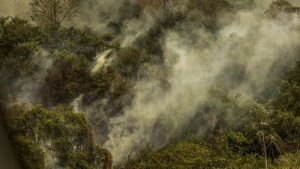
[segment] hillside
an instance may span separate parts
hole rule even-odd
[[[7,149],[10,161],[0,160],[0,166],[20,166],[25,169],[206,169],[212,168],[245,169],[280,169],[285,168],[300,169],[300,9],[296,1],[278,0],[246,0],[242,1],[222,0],[89,0],[48,0],[12,1],[4,0],[0,20],[0,117],[5,127],[0,127],[3,137],[0,147],[13,145]],[[11,142],[7,144],[6,133]]]

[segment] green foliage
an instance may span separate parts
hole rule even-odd
[[[300,164],[300,152],[295,152],[297,153],[289,153],[282,156],[278,159],[276,160],[274,165],[270,168],[279,169],[295,169],[299,168]]]
[[[23,136],[18,136],[13,139],[13,143],[15,147],[16,153],[19,157],[22,164],[22,167],[25,169],[44,169],[45,167],[45,154],[44,152],[37,143]]]
[[[152,154],[148,159],[142,160],[141,160],[140,164],[139,162],[140,168],[158,168],[156,169],[165,168],[177,168],[191,168],[196,165],[201,163],[205,164],[205,162],[209,162],[211,157],[212,157],[212,152],[207,147],[196,144],[184,142],[175,145],[171,145],[167,146],[161,150]]]
[[[139,65],[144,61],[143,55],[141,50],[136,48],[123,48],[125,49],[120,49],[120,51],[118,53],[118,58],[114,61],[113,65],[126,77],[129,79],[133,79],[133,78],[137,77]]]
[[[41,38],[41,34],[38,28],[28,23],[28,21],[18,18],[0,17],[0,71],[1,69],[0,76],[1,79],[0,84],[0,92],[2,97],[6,96],[5,92],[10,87],[6,84],[13,84],[16,79],[31,75],[32,75],[35,70],[36,72],[37,66],[30,57],[39,45],[39,41]],[[6,98],[1,98],[2,99]]]
[[[9,52],[11,51],[13,47],[19,43],[32,42],[33,42],[37,41],[40,37],[40,32],[38,28],[28,23],[28,21],[15,17],[16,18],[6,17],[0,17],[0,43],[1,55],[3,54],[4,56]]]
[[[248,154],[244,155],[235,155],[229,156],[228,163],[227,161],[227,166],[223,168],[236,169],[241,169],[239,168],[245,169],[264,168],[264,163],[263,158],[254,154]]]
[[[47,165],[47,155],[52,154],[57,158],[57,166],[65,168],[91,169],[100,167],[111,168],[112,160],[110,153],[94,143],[93,131],[83,114],[73,112],[70,108],[56,105],[69,105],[74,99],[83,94],[82,101],[84,105],[94,104],[98,100],[105,98],[109,104],[101,107],[106,113],[104,118],[96,114],[88,114],[94,117],[90,122],[96,126],[105,126],[108,122],[107,118],[122,114],[123,108],[131,104],[134,93],[134,85],[136,81],[143,78],[143,69],[148,66],[156,66],[164,74],[163,46],[160,37],[183,21],[187,23],[191,21],[204,27],[212,34],[217,29],[219,16],[230,10],[232,5],[223,0],[188,0],[186,13],[167,11],[169,1],[156,1],[142,0],[138,1],[139,7],[129,8],[134,10],[118,21],[111,22],[107,27],[115,29],[111,35],[101,35],[88,29],[64,28],[59,26],[65,15],[71,15],[78,4],[64,12],[61,1],[53,0],[34,0],[31,4],[34,19],[41,26],[34,26],[21,18],[0,17],[0,91],[1,97],[0,103],[4,103],[20,89],[12,85],[17,81],[24,78],[33,80],[35,73],[39,72],[40,66],[32,57],[39,49],[47,50],[47,58],[53,61],[53,66],[45,72],[45,77],[41,78],[40,94],[42,106],[20,105],[13,106],[4,111],[3,117],[16,149],[19,158],[24,168],[33,169],[44,169]],[[198,139],[184,141],[184,135],[170,144],[157,150],[147,149],[141,152],[136,160],[129,159],[125,168],[134,169],[161,169],[230,168],[234,169],[243,168],[264,168],[264,161],[271,163],[271,168],[299,168],[300,130],[300,62],[295,67],[287,72],[279,86],[279,91],[268,103],[241,101],[239,93],[235,98],[230,98],[224,83],[222,87],[214,87],[208,93],[208,101],[200,106],[199,111],[194,118],[182,127],[183,131]],[[150,6],[154,8],[163,7],[165,14],[142,36],[137,38],[133,45],[122,49],[117,40],[124,26],[123,20],[130,18],[139,18],[141,9]],[[114,56],[111,63],[107,68],[91,74],[91,67],[94,63],[97,53],[111,48]],[[299,8],[293,6],[285,0],[275,0],[265,13],[275,16],[279,13],[299,13]],[[208,126],[203,138],[195,135],[200,125]],[[60,3],[54,11],[49,10],[54,3]],[[167,83],[165,77],[158,77],[161,81]],[[235,78],[240,78],[239,74],[234,74]],[[232,116],[235,120],[228,121]],[[53,28],[48,30],[46,26]]]
[[[243,136],[243,134],[239,132],[235,132],[231,131],[232,132],[229,132],[228,136],[230,140],[236,144],[246,144],[248,143],[247,139]]]
[[[102,152],[105,150],[95,147],[93,134],[91,128],[83,115],[83,114],[73,112],[72,109],[61,107],[57,107],[50,111],[40,106],[29,108],[27,106],[17,105],[4,112],[4,118],[9,132],[13,139],[16,146],[17,153],[23,165],[28,168],[41,168],[45,167],[45,153],[53,152],[58,159],[58,166],[69,168],[81,168],[83,169],[94,168],[98,165],[103,162],[98,159],[103,156]]]
[[[45,32],[44,37],[42,40],[42,43],[44,47],[52,51],[58,50],[61,51],[66,51],[73,54],[73,55],[77,55],[79,57],[84,57],[90,61],[95,57],[97,52],[102,51],[108,48],[118,48],[118,45],[109,43],[110,41],[106,39],[105,35],[100,35],[93,32],[88,29],[77,29],[72,27],[68,28],[61,27],[58,31],[51,33],[53,32]]]
[[[0,71],[1,69],[0,76],[1,80],[0,81],[0,102],[5,103],[12,101],[15,101],[17,93],[19,93],[21,89],[23,84],[21,81],[24,79],[33,80],[36,73],[40,70],[40,66],[36,61],[32,59],[31,55],[34,53],[32,53],[36,48],[35,43],[22,43],[24,44],[20,44],[15,47],[13,52],[6,57],[1,57],[0,55]]]
[[[274,98],[273,103],[276,108],[283,111],[289,111],[293,112],[298,116],[300,116],[300,80],[299,76],[300,70],[300,62],[298,62],[295,68],[289,71],[286,75],[284,79],[282,80],[280,89],[280,93]]]
[[[243,133],[231,131],[228,134],[228,142],[229,146],[233,152],[243,153],[247,151],[246,150],[247,146],[249,146],[250,142],[243,134]]]
[[[247,155],[231,154],[228,156],[224,156],[218,153],[211,148],[200,143],[185,142],[181,142],[173,145],[169,145],[156,152],[150,154],[150,156],[145,159],[141,159],[138,163],[130,162],[127,167],[129,169],[141,168],[142,169],[151,169],[155,168],[160,169],[191,169],[222,168],[239,168],[242,166],[247,169],[256,168],[261,168],[264,164],[262,159],[254,155]]]
[[[67,104],[71,102],[75,98],[79,96],[79,94],[84,93],[88,90],[89,84],[91,80],[88,61],[85,58],[76,56],[71,53],[65,52],[54,52],[55,63],[54,61],[55,68],[48,71],[48,73],[45,79],[45,83],[41,90],[42,90],[42,94],[45,102],[51,105],[63,104]]]

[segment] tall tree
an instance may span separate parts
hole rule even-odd
[[[78,12],[78,9],[82,2],[82,0],[34,0],[30,3],[31,9],[31,17],[33,21],[37,22],[37,24],[45,28],[56,28],[60,25],[62,21],[71,16],[72,16]]]

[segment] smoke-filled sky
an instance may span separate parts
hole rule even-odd
[[[252,99],[267,89],[271,88],[275,76],[284,69],[291,66],[295,63],[300,41],[300,22],[299,17],[291,15],[283,15],[276,19],[271,19],[265,16],[264,12],[273,0],[256,0],[254,8],[241,10],[233,15],[224,15],[220,20],[225,23],[217,32],[211,33],[200,27],[192,20],[181,21],[172,29],[164,30],[160,38],[160,42],[163,52],[165,75],[170,86],[167,91],[161,86],[161,82],[156,79],[142,79],[136,82],[133,104],[125,108],[124,114],[108,119],[108,128],[106,136],[97,135],[106,139],[101,139],[104,147],[111,151],[116,164],[127,158],[130,153],[141,150],[147,143],[151,143],[157,148],[166,144],[179,133],[186,124],[202,112],[202,104],[210,102],[209,91],[216,86],[226,87],[230,96],[241,94],[244,99]],[[122,8],[126,0],[88,0],[82,10],[83,14],[66,23],[80,27],[85,26],[97,31],[103,30],[108,21],[122,19]],[[155,27],[162,13],[145,10],[139,18],[124,21],[125,28],[120,36],[121,46],[130,46],[138,38],[145,35],[150,27]],[[0,15],[28,16],[28,9],[25,4],[29,1],[22,1],[0,0]],[[76,106],[80,111],[93,112],[104,114],[103,109],[96,107],[81,108],[77,104]],[[105,62],[104,56],[112,51],[108,50],[100,53],[94,71]],[[199,136],[209,128],[204,124],[199,124],[197,128]],[[243,1],[229,0],[235,5],[240,5]],[[292,0],[293,5],[300,5],[299,0]],[[106,105],[106,99],[95,101]],[[154,69],[160,69],[154,65],[149,65]],[[228,115],[228,120],[235,118]],[[213,116],[213,121],[218,120]]]

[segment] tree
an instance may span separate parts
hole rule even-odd
[[[128,48],[121,49],[118,53],[118,57],[113,63],[114,66],[121,72],[122,72],[123,76],[127,77],[127,79],[136,79],[139,67],[140,64],[144,62],[146,58],[141,50],[137,48],[128,47]]]
[[[37,22],[37,24],[43,27],[52,28],[56,28],[60,25],[62,21],[71,16],[72,16],[78,12],[78,9],[82,2],[82,0],[33,0],[30,4],[31,8],[31,17],[33,21]]]
[[[252,118],[250,121],[252,128],[256,133],[256,138],[258,141],[263,152],[264,157],[265,161],[265,168],[268,169],[268,155],[272,157],[272,159],[275,159],[275,155],[276,156],[281,154],[282,140],[281,138],[272,127],[272,120],[271,116],[272,114],[264,105],[255,103],[254,103],[252,111],[251,109]]]
[[[298,7],[293,6],[291,3],[285,0],[277,0],[273,1],[268,10],[267,10],[264,12],[270,16],[274,17],[281,13],[281,12],[292,13],[300,13],[300,8]]]
[[[58,57],[54,63],[55,69],[49,70],[45,78],[45,83],[41,89],[42,93],[43,101],[48,104],[52,106],[61,103],[68,104],[82,93],[88,91],[89,87],[89,82],[91,82],[91,79],[89,75],[88,62],[85,58],[81,58],[69,52],[58,52],[54,54],[53,53],[53,57]]]
[[[189,10],[196,11],[197,17],[204,25],[204,26],[210,30],[213,30],[216,26],[219,15],[220,17],[224,12],[229,11],[230,11],[232,7],[227,1],[223,0],[189,0],[187,4],[187,7]]]
[[[16,149],[17,156],[25,169],[35,169],[54,168],[49,166],[47,159],[49,157],[55,158],[56,160],[53,165],[65,168],[95,169],[99,166],[103,164],[107,169],[111,169],[112,160],[110,152],[95,144],[92,129],[83,114],[74,112],[72,108],[61,106],[55,107],[50,110],[38,105],[30,107],[24,104],[25,105],[15,105],[12,107],[4,109],[0,114],[2,115],[10,136]]]

